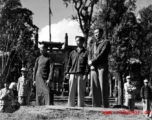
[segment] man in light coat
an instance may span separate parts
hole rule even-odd
[[[22,105],[29,105],[29,101],[32,84],[32,81],[29,80],[27,74],[27,69],[26,68],[22,68],[21,71],[22,75],[18,80],[17,86],[18,96],[18,102]]]

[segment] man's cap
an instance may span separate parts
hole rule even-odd
[[[23,67],[22,69],[21,67],[21,71],[27,71],[27,69]]]
[[[127,75],[126,79],[130,79],[132,77],[128,76]]]
[[[145,78],[144,83],[148,82],[147,78],[146,80]]]

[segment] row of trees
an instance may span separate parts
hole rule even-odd
[[[36,48],[35,43],[37,43],[38,38],[38,27],[33,24],[32,17],[33,13],[29,9],[23,8],[22,7],[20,0],[1,0],[0,21],[0,50],[4,52],[3,53],[9,52],[9,56],[6,55],[2,56],[3,68],[2,73],[3,79],[4,81],[8,80],[10,73],[14,73],[16,75],[12,75],[18,77],[19,77],[20,69],[22,67],[27,67],[32,73],[32,70],[35,59],[37,56],[35,52]],[[13,78],[16,79],[17,81],[17,78]]]
[[[117,73],[117,78],[119,81],[119,88],[121,88],[121,90],[119,94],[119,104],[123,104],[123,77],[130,73],[131,69],[130,68],[131,61],[134,61],[136,63],[141,64],[141,68],[139,72],[143,78],[147,78],[151,80],[152,74],[152,62],[151,64],[152,58],[152,40],[151,42],[152,36],[152,5],[150,5],[146,8],[141,9],[138,14],[141,17],[136,18],[137,15],[135,14],[136,4],[136,0],[81,0],[62,0],[67,4],[73,3],[78,14],[71,18],[78,20],[80,24],[80,29],[81,27],[82,31],[86,37],[86,42],[87,44],[88,36],[92,35],[92,31],[96,26],[101,27],[105,29],[105,33],[104,35],[105,39],[109,39],[111,42],[111,53],[109,59],[109,70],[111,74],[116,73]],[[95,4],[97,6],[96,10],[99,12],[93,12]],[[86,14],[81,10],[86,9]],[[87,31],[83,30],[87,28]],[[85,17],[89,19],[84,19]],[[138,70],[137,66],[135,68]]]

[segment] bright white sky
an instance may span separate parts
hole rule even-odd
[[[74,39],[76,35],[82,35],[79,25],[76,21],[73,21],[70,19],[71,15],[76,13],[72,5],[69,5],[67,9],[62,0],[51,0],[51,7],[53,14],[52,18],[51,19],[51,29],[52,41],[57,42],[64,42],[65,34],[66,33],[68,33],[69,40],[69,44],[71,45],[75,45],[75,41]],[[49,41],[49,26],[48,28],[49,20],[49,15],[48,0],[21,0],[22,5],[27,8],[30,9],[33,13],[33,21],[35,25],[39,27],[39,41]],[[152,4],[152,0],[137,0],[137,11],[140,9],[149,5]]]

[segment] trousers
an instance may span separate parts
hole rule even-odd
[[[129,109],[130,110],[134,110],[135,108],[135,98],[130,98],[132,99],[128,98],[125,98],[125,104]]]
[[[19,96],[18,99],[18,101],[20,104],[21,105],[25,106],[23,105],[29,105],[29,97],[27,96]]]
[[[0,108],[0,112],[9,113],[11,112],[11,105],[1,105]]]
[[[149,99],[145,99],[145,102],[143,104],[143,114],[148,117],[152,117],[152,101]]]
[[[68,106],[74,107],[75,106],[75,102],[76,92],[77,90],[78,96],[77,102],[78,106],[79,107],[83,107],[84,105],[84,98],[86,86],[86,80],[83,80],[83,75],[81,74],[70,74],[69,85],[69,95],[68,102]]]
[[[92,106],[95,107],[101,107],[101,103],[105,109],[106,108],[109,107],[108,94],[108,65],[106,64],[101,64],[97,66],[96,66],[94,70],[91,70],[91,78],[92,94]]]

